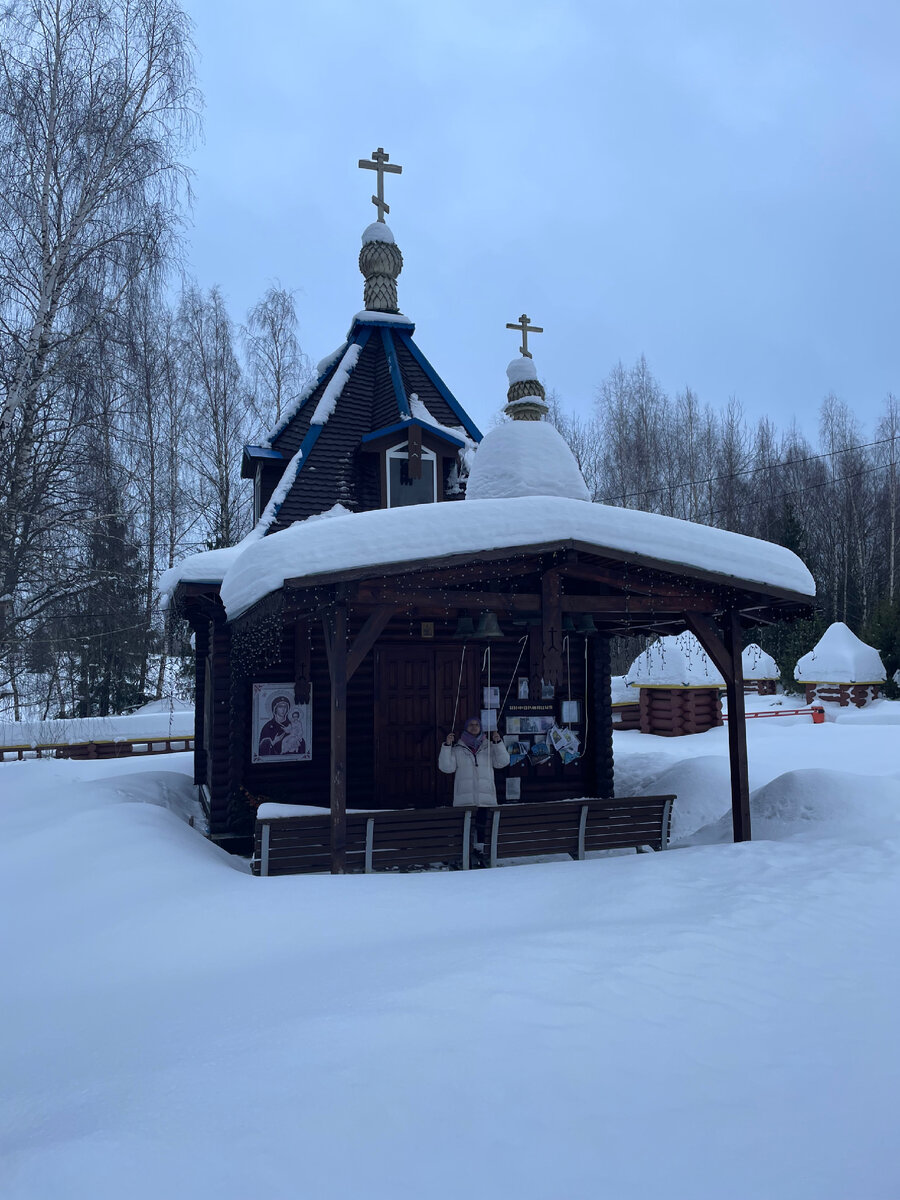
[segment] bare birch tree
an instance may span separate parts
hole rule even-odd
[[[4,619],[0,635],[0,661],[14,659],[14,645],[34,619],[53,605],[53,592],[85,585],[85,580],[67,578],[59,563],[48,557],[53,531],[66,523],[65,464],[77,414],[71,401],[85,357],[80,353],[97,324],[113,313],[135,279],[159,269],[174,244],[186,175],[179,157],[193,134],[199,102],[194,85],[189,20],[173,0],[10,0],[0,11],[0,586]]]

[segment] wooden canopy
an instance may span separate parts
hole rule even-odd
[[[565,539],[497,551],[382,564],[285,579],[284,586],[231,621],[235,633],[253,628],[264,618],[271,622],[275,602],[285,623],[321,622],[327,652],[330,687],[332,855],[334,871],[343,872],[346,835],[347,773],[347,683],[374,646],[388,623],[400,612],[415,620],[445,619],[491,610],[501,619],[517,620],[527,628],[530,673],[550,682],[560,682],[563,670],[563,623],[566,615],[590,615],[599,634],[673,634],[691,629],[726,681],[734,841],[750,839],[749,791],[741,652],[743,628],[809,613],[810,597],[761,584],[727,579],[708,570],[675,566],[632,554],[627,556],[592,545]],[[347,635],[351,624],[358,631],[352,639]]]

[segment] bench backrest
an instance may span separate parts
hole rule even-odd
[[[501,806],[492,812],[486,834],[486,845],[492,867],[501,858],[530,857],[566,853],[581,860],[588,851],[648,846],[655,850],[663,850],[668,846],[673,795],[619,798],[606,800],[583,800]]]
[[[400,868],[439,862],[460,862],[464,868],[469,866],[469,832],[473,808],[441,807],[432,809],[386,810],[347,814],[346,869],[350,872],[392,867]],[[330,816],[319,813],[257,820],[252,870],[258,874],[287,874],[329,871],[331,866]]]
[[[506,804],[488,811],[485,848],[492,866],[500,859],[566,854],[579,859],[592,850],[649,846],[657,851],[667,848],[673,795],[596,800],[557,801],[534,804]],[[465,870],[469,865],[470,832],[475,809],[466,806],[347,813],[346,870],[370,872],[380,868],[404,868],[438,862],[459,863]],[[264,875],[328,872],[331,866],[331,825],[328,813],[261,818],[257,821],[252,871]]]

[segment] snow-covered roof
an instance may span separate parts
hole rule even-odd
[[[813,650],[800,658],[795,667],[795,679],[802,682],[831,683],[876,683],[886,680],[886,672],[878,651],[862,641],[842,622],[834,622],[825,632]]]
[[[383,222],[376,221],[372,223],[364,230],[361,241],[364,245],[371,242],[382,242],[391,244],[395,244],[395,238],[390,228]]]
[[[517,382],[534,381],[538,378],[535,364],[531,358],[521,356],[514,359],[509,363],[506,373],[510,384]]]
[[[666,636],[653,643],[635,659],[625,676],[630,687],[637,688],[643,686],[678,687],[725,687],[724,680],[692,632],[685,632],[676,636]]]
[[[347,347],[337,368],[328,383],[314,411],[310,421],[310,425],[324,425],[332,414],[351,372],[357,364],[362,347],[356,342]]]
[[[775,660],[756,643],[752,643],[745,648],[742,654],[742,670],[744,678],[750,680],[777,680],[780,676],[780,672]]]
[[[162,701],[146,706],[133,714],[86,718],[36,720],[16,722],[0,722],[0,748],[84,743],[89,741],[106,742],[137,741],[142,739],[191,738],[194,732],[194,706],[178,701],[173,703]]]
[[[544,421],[510,421],[497,426],[485,435],[475,453],[467,484],[467,503],[476,500],[534,496],[555,496],[588,503],[590,495],[572,452],[562,436],[555,427]]]
[[[611,685],[610,689],[611,697],[611,703],[614,705],[633,704],[637,702],[638,698],[634,691],[629,688],[626,676],[611,676]]]
[[[351,328],[351,335],[356,324],[369,324],[392,325],[414,329],[416,324],[408,317],[401,313],[392,313],[375,310],[361,310],[355,314]]]
[[[797,556],[785,548],[742,535],[654,514],[552,496],[529,496],[512,499],[487,499],[383,509],[343,515],[330,521],[304,521],[251,543],[226,566],[220,594],[229,616],[234,617],[291,578],[311,578],[346,570],[425,561],[438,566],[443,557],[487,550],[508,551],[566,541],[578,542],[627,561],[630,555],[659,562],[661,567],[695,569],[726,584],[773,589],[804,598],[815,596],[815,586],[809,571]],[[164,576],[165,589],[171,592],[180,580],[194,581],[197,572],[190,558]]]

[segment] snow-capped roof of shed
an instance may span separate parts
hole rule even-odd
[[[812,683],[834,683],[873,684],[885,681],[886,673],[879,651],[863,642],[842,622],[834,622],[825,632],[813,650],[800,658],[796,665],[794,674],[797,681]]]
[[[685,632],[676,636],[665,636],[653,643],[635,659],[626,673],[625,677],[630,687],[712,688],[725,687],[724,680],[692,632]]]
[[[780,672],[775,660],[756,643],[751,643],[742,652],[742,670],[744,678],[750,680],[776,680],[780,678]]]

